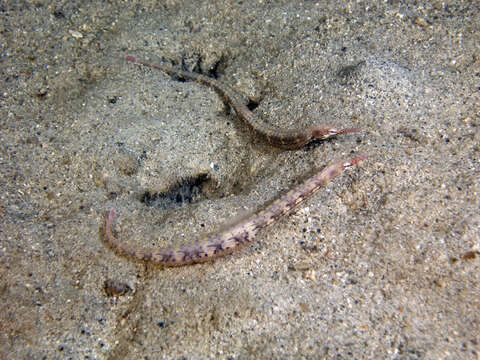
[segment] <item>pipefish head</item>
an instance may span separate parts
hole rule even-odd
[[[355,128],[351,128],[341,129],[334,127],[319,127],[321,128],[316,128],[312,129],[312,139],[316,139],[323,140],[339,135],[354,133],[358,133],[362,130]]]

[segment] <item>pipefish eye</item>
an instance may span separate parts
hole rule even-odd
[[[332,129],[329,129],[325,137],[329,137],[337,135],[339,132],[339,130],[335,128],[330,128]]]

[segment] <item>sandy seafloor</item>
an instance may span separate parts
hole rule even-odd
[[[0,359],[480,359],[480,5],[478,1],[134,1],[31,1],[1,1],[0,6],[1,132],[0,161]],[[103,239],[102,228],[107,210],[117,210],[116,232],[121,240],[138,247],[173,246],[192,241],[262,206],[334,160],[353,158],[363,153],[371,156],[308,200],[296,213],[284,218],[260,234],[252,246],[210,263],[165,269],[135,261],[112,250]],[[322,123],[361,128],[364,132],[312,144],[296,151],[280,151],[256,138],[212,90],[125,62],[125,54],[176,64],[217,77],[232,86],[267,124],[284,128],[301,128]]]

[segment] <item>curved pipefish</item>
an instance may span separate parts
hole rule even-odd
[[[328,166],[299,186],[291,190],[269,205],[226,229],[193,244],[184,246],[179,248],[141,249],[130,247],[116,238],[113,233],[113,224],[116,212],[112,209],[108,214],[105,224],[105,237],[112,247],[136,259],[151,262],[163,266],[180,266],[208,261],[221,256],[227,255],[252,243],[258,231],[270,225],[284,215],[288,213],[341,173],[346,169],[355,165],[366,158],[366,156],[360,156],[345,162],[338,162]]]
[[[324,125],[318,125],[305,129],[292,130],[288,129],[281,129],[267,125],[262,121],[247,107],[233,90],[228,85],[221,81],[201,74],[186,71],[179,69],[167,64],[152,64],[137,58],[129,55],[125,59],[136,64],[140,64],[176,77],[187,80],[191,80],[211,88],[217,92],[235,111],[238,117],[246,123],[253,131],[257,135],[263,138],[270,144],[277,147],[287,149],[297,149],[316,139],[323,140],[339,135],[359,132],[361,130],[353,128],[341,129],[334,126]]]

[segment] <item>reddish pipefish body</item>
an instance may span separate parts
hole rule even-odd
[[[148,261],[163,266],[180,266],[208,261],[221,256],[227,255],[252,243],[258,231],[270,225],[284,215],[290,212],[334,178],[341,174],[344,170],[355,165],[367,157],[361,156],[346,162],[338,162],[328,166],[299,186],[291,190],[261,210],[223,231],[217,233],[193,244],[174,249],[170,248],[152,249],[138,249],[131,247],[120,241],[113,234],[113,224],[115,216],[115,211],[111,210],[106,219],[105,232],[107,241],[115,248],[138,260]]]
[[[196,82],[209,87],[216,91],[235,111],[238,117],[247,124],[254,134],[264,139],[270,144],[277,147],[285,149],[297,149],[314,140],[324,140],[339,135],[359,132],[360,130],[355,128],[339,129],[338,127],[327,125],[316,125],[306,129],[281,129],[266,124],[246,106],[233,89],[222,81],[200,74],[186,71],[179,69],[167,64],[152,64],[136,58],[132,56],[126,56],[126,60],[134,63],[143,65],[153,69],[161,71],[171,76]]]

